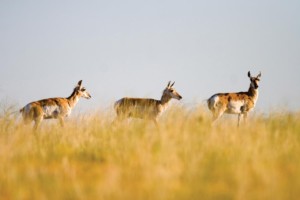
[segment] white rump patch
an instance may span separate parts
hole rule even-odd
[[[27,104],[24,109],[24,114],[26,114],[26,115],[30,113],[31,105],[32,104]]]
[[[120,99],[116,101],[114,105],[116,106],[120,104],[121,104],[121,103],[123,99]]]
[[[219,101],[219,97],[220,96],[216,95],[215,96],[214,95],[212,99],[214,104],[218,102]]]
[[[210,105],[212,105],[214,108],[216,104],[219,100],[219,99],[218,95],[215,95],[213,96],[208,100]]]

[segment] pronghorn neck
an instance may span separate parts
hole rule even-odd
[[[258,93],[259,95],[258,89],[253,88],[250,84],[250,86],[248,91],[248,95],[251,99],[254,104],[255,104],[258,98]]]
[[[73,108],[78,102],[80,97],[78,96],[76,90],[74,90],[72,94],[67,98],[69,105],[69,106]]]
[[[250,84],[250,86],[248,91],[248,95],[252,97],[254,97],[258,95],[258,89],[253,88]]]
[[[160,103],[163,105],[167,105],[172,98],[172,97],[166,94],[163,94],[161,98]]]

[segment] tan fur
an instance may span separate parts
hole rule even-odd
[[[157,126],[157,117],[166,109],[169,102],[172,98],[174,98],[180,100],[182,97],[177,93],[173,87],[171,87],[175,84],[170,85],[170,81],[167,86],[163,92],[163,94],[160,100],[151,99],[143,98],[132,98],[126,97],[121,99],[116,102],[114,107],[117,115],[115,121],[123,120],[122,119],[131,117],[152,120]]]
[[[243,115],[244,119],[245,120],[246,120],[248,112],[254,108],[257,100],[258,98],[258,84],[260,80],[261,73],[256,77],[251,77],[250,72],[248,72],[248,76],[250,79],[250,86],[248,91],[246,92],[232,93],[219,93],[214,95],[207,100],[208,106],[208,108],[212,111],[213,115],[213,122],[225,113],[232,114],[238,114],[238,126],[240,121],[240,116]]]
[[[77,86],[74,89],[72,94],[67,98],[50,98],[32,102],[23,107],[20,111],[22,114],[23,119],[26,124],[31,122],[33,121],[35,122],[34,129],[37,129],[39,125],[43,119],[59,119],[61,126],[63,126],[64,122],[63,118],[68,116],[71,112],[71,111],[77,103],[80,97],[83,97],[88,99],[92,97],[90,95],[81,85],[82,81],[79,81]]]

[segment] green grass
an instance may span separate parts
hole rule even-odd
[[[201,109],[190,111],[184,108],[171,108],[159,121],[160,131],[151,123],[144,122],[140,120],[133,120],[111,127],[111,119],[110,114],[92,114],[88,116],[71,118],[66,123],[66,127],[60,128],[58,123],[42,123],[41,129],[35,133],[31,131],[31,127],[21,126],[12,118],[2,113],[0,121],[0,199],[115,199],[130,200],[137,199],[148,200],[159,199],[163,200],[172,199],[176,200],[189,199],[239,199],[244,200],[251,199],[298,199],[300,195],[300,113],[270,113],[268,117],[251,114],[247,124],[242,124],[240,128],[236,128],[236,122],[230,119],[222,118],[215,126],[210,126],[210,114]]]

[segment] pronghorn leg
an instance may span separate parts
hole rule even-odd
[[[218,118],[222,116],[224,112],[223,110],[214,110],[213,113],[212,124],[214,124]]]
[[[37,130],[40,124],[43,119],[43,113],[42,115],[43,111],[42,108],[38,107],[34,107],[31,111],[31,117],[32,115],[35,123],[33,128],[35,129],[33,130]]]
[[[247,119],[247,114],[246,111],[243,115],[243,120],[246,125]]]
[[[32,119],[28,118],[30,117],[24,116],[23,119],[23,124],[26,125],[28,125],[31,121],[32,123]]]
[[[159,129],[159,126],[156,119],[152,119],[152,120],[157,128]]]
[[[34,125],[33,129],[36,130],[37,130],[42,120],[42,118],[40,117],[38,118],[37,118],[33,121],[35,122]]]
[[[124,120],[125,116],[124,118],[124,115],[118,114],[117,115],[114,120],[113,119],[112,125],[114,125]]]
[[[28,112],[27,112],[23,110],[22,112],[23,124],[26,125],[27,125],[33,121],[34,115],[34,109],[32,109]]]
[[[114,126],[115,124],[116,126],[116,122],[117,124],[119,120],[117,116],[112,122],[111,124]]]
[[[238,114],[238,122],[237,126],[239,127],[240,123],[240,118],[242,114]]]
[[[59,117],[58,120],[59,118],[59,122],[62,128],[63,126],[64,128],[64,122],[63,117]]]
[[[242,113],[238,114],[238,127],[239,127],[241,119],[240,120],[242,114],[243,116],[243,122],[245,125],[247,118],[247,112]]]
[[[219,117],[218,113],[213,113],[212,123],[213,122],[214,123]]]

